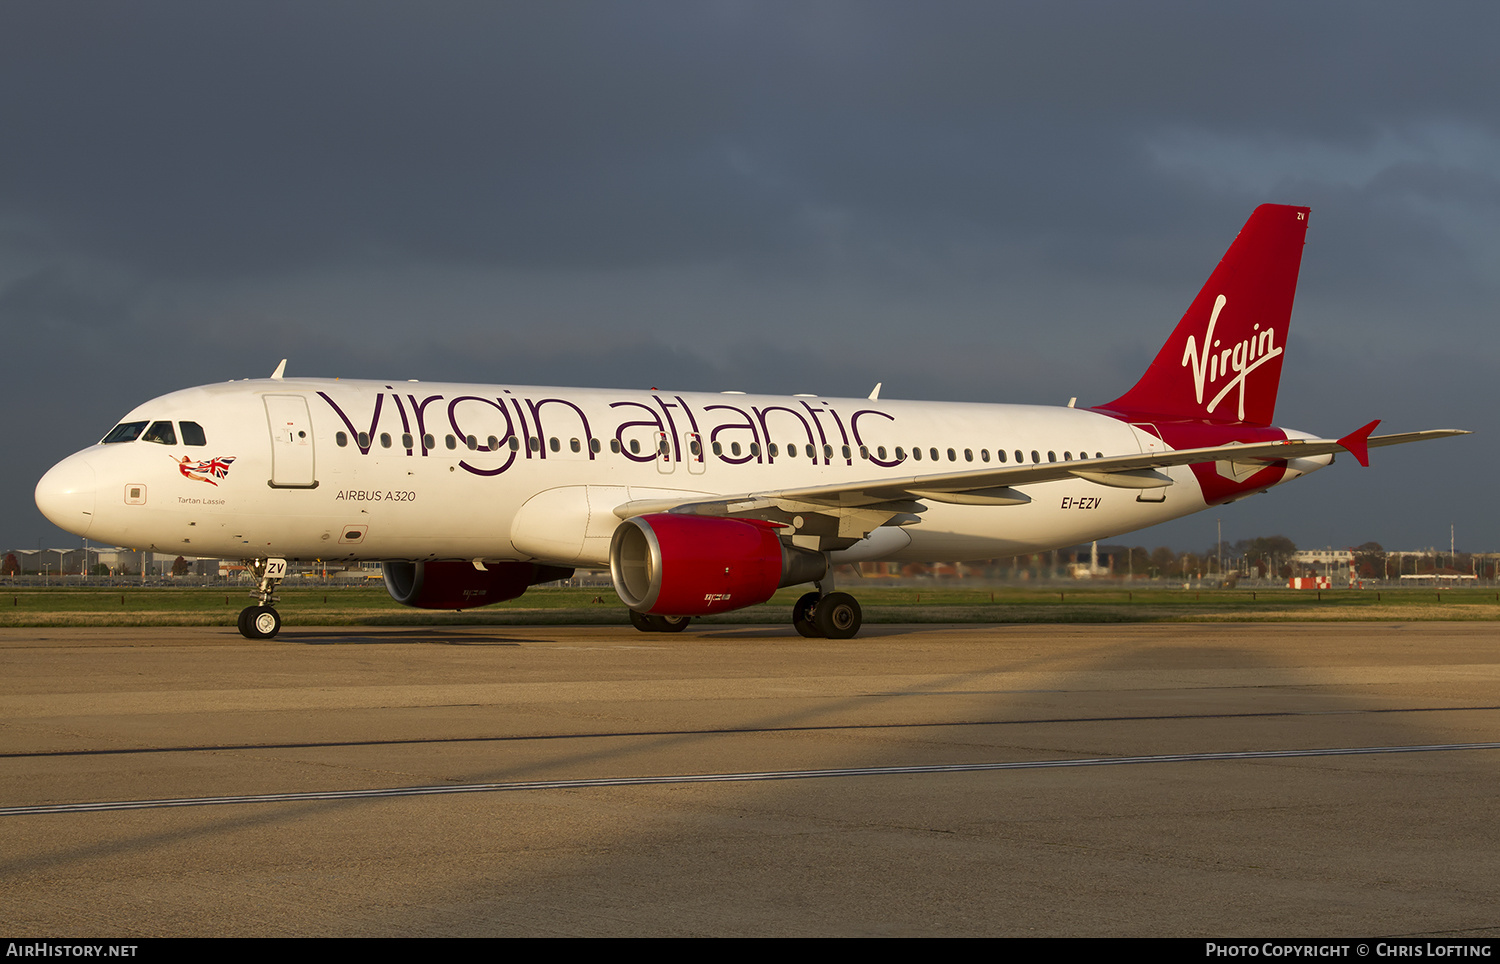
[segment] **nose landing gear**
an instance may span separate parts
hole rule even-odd
[[[280,631],[281,619],[277,610],[269,606],[250,606],[240,612],[238,623],[240,634],[250,639],[268,639],[273,637]]]
[[[259,580],[258,585],[250,594],[258,600],[257,605],[246,607],[238,616],[238,629],[245,638],[255,640],[275,638],[281,627],[281,618],[273,605],[277,600],[274,589],[286,577],[286,560],[278,558],[252,560],[252,569]]]

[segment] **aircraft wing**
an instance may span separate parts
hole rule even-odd
[[[1347,451],[1367,466],[1367,449],[1469,433],[1463,430],[1433,430],[1371,437],[1378,420],[1340,439],[1290,439],[1065,461],[884,478],[867,481],[759,491],[706,499],[694,498],[631,501],[613,510],[620,519],[665,511],[786,522],[794,515],[819,515],[837,519],[837,540],[859,539],[880,525],[916,523],[926,501],[968,505],[1018,505],[1032,501],[1019,487],[1046,482],[1080,478],[1107,487],[1134,489],[1160,488],[1173,483],[1160,469],[1216,461],[1271,463]]]
[[[1409,442],[1467,434],[1472,434],[1469,430],[1429,430],[1372,437],[1367,440],[1367,447],[1378,447],[1402,444]]]

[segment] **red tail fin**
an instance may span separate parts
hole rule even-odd
[[[1271,425],[1308,219],[1309,208],[1270,204],[1258,206],[1145,374],[1129,392],[1101,407],[1138,419],[1146,416],[1259,425]]]

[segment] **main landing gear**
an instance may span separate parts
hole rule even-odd
[[[629,613],[631,623],[641,632],[657,632],[674,633],[683,631],[691,621],[691,617],[685,616],[665,616],[641,613],[631,609]]]
[[[815,591],[802,595],[793,608],[793,626],[802,637],[815,638],[847,639],[854,637],[859,631],[862,621],[862,611],[857,601],[850,594],[839,592],[820,593]]]
[[[819,583],[819,590],[807,593],[798,599],[792,610],[792,625],[801,636],[811,638],[848,639],[857,635],[862,623],[862,612],[859,603],[848,593],[821,590],[833,588],[830,583]],[[629,615],[632,625],[641,632],[656,633],[680,633],[692,620],[687,616],[666,616],[643,613],[631,609]]]
[[[258,599],[258,604],[242,610],[238,618],[238,629],[245,638],[254,640],[274,638],[281,628],[281,618],[273,605],[277,600],[275,593],[276,586],[286,577],[286,559],[253,559],[252,568],[259,581],[257,588],[249,594]]]

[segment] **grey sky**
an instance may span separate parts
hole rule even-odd
[[[1313,207],[1277,422],[1338,435],[1379,416],[1385,430],[1465,426],[1479,435],[1376,453],[1371,469],[1341,464],[1276,492],[1128,540],[1203,549],[1219,516],[1229,539],[1282,532],[1301,544],[1443,544],[1453,521],[1463,549],[1500,549],[1485,482],[1494,475],[1495,308],[1500,290],[1500,152],[1493,45],[1500,13],[1492,4],[910,3],[48,3],[0,5],[0,374],[25,429],[0,488],[0,544],[72,545],[34,509],[30,489],[51,463],[98,438],[129,406],[177,387],[268,373],[283,355],[300,374],[864,395],[879,380],[890,397],[1095,404],[1117,396],[1140,374],[1255,204],[1272,201]]]

